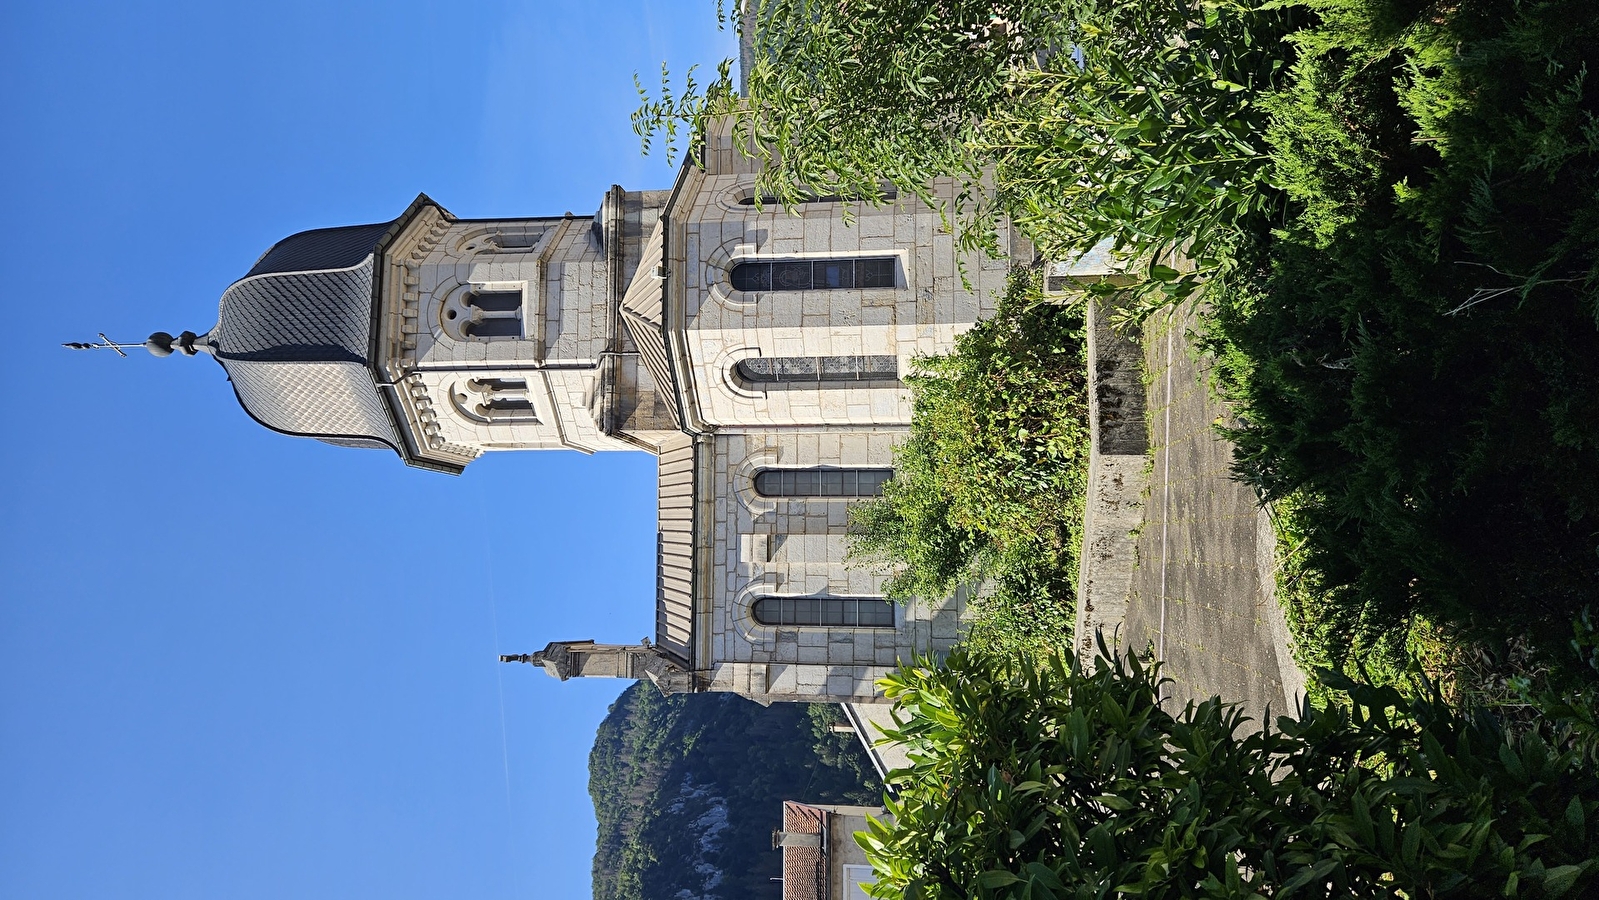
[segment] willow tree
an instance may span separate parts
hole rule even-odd
[[[1223,263],[1233,234],[1244,220],[1269,214],[1277,196],[1269,189],[1263,145],[1264,114],[1254,99],[1283,79],[1291,49],[1279,38],[1291,26],[1292,13],[1255,3],[1104,0],[763,0],[725,15],[753,44],[742,96],[726,59],[712,82],[675,91],[665,70],[659,95],[644,97],[633,123],[649,150],[651,138],[663,138],[670,157],[685,132],[690,159],[698,159],[711,121],[729,119],[737,147],[762,163],[761,193],[790,205],[813,193],[881,199],[884,183],[936,203],[928,185],[941,177],[961,184],[950,213],[962,221],[968,242],[981,242],[999,215],[1006,215],[1054,258],[1110,243],[1124,257],[1151,260],[1181,245],[1205,272]],[[1156,269],[1169,294],[1183,294],[1196,282]]]

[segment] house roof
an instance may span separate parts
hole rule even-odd
[[[827,811],[794,801],[783,801],[783,831],[790,833],[822,835],[822,847],[783,846],[783,900],[827,900],[828,884],[825,843],[826,839]]]

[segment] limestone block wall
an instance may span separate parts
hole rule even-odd
[[[649,444],[657,444],[662,440],[681,433],[675,423],[670,408],[675,399],[656,383],[648,368],[642,364],[636,354],[623,356],[615,367],[616,386],[614,390],[611,427]],[[630,343],[624,341],[624,351],[633,351]]]
[[[734,364],[751,357],[892,356],[901,374],[910,372],[915,356],[948,352],[958,334],[992,312],[1008,271],[1009,261],[960,251],[935,210],[911,196],[879,209],[860,202],[819,202],[800,205],[793,214],[776,206],[757,207],[739,202],[753,196],[755,178],[750,174],[703,174],[689,177],[673,210],[674,236],[668,243],[667,266],[677,275],[685,331],[684,340],[701,415],[708,424],[761,426],[766,424],[865,425],[909,422],[909,397],[904,388],[868,382],[856,387],[789,385],[750,388],[733,376]],[[889,257],[895,266],[895,287],[794,291],[739,292],[732,287],[730,272],[741,261]],[[952,197],[953,184],[941,184],[937,190]]]
[[[758,702],[841,702],[874,703],[883,701],[874,683],[893,670],[894,666],[838,666],[783,663],[759,664],[733,662],[715,664],[707,690],[735,692]]]
[[[827,466],[892,467],[894,445],[906,435],[904,427],[882,426],[854,430],[767,429],[719,433],[712,442],[711,586],[711,690],[734,690],[762,699],[821,699],[870,701],[877,695],[872,683],[912,653],[947,650],[958,639],[960,600],[931,604],[916,602],[896,607],[894,628],[762,625],[754,620],[751,606],[762,596],[880,597],[885,575],[846,563],[849,500],[818,498],[765,498],[755,492],[754,477],[763,468]]]
[[[501,249],[496,239],[500,223],[458,222],[450,224],[439,239],[421,247],[421,258],[407,261],[408,300],[417,303],[415,364],[422,367],[535,361],[540,356],[535,343],[517,338],[472,339],[461,335],[464,297],[475,287],[522,291],[524,296],[521,318],[530,335],[536,327],[534,312],[542,299],[537,277],[537,246],[550,240],[549,222],[540,222],[537,236],[513,242],[510,249]],[[520,246],[530,240],[534,246]]]
[[[386,253],[383,333],[385,365],[396,382],[409,422],[421,445],[451,461],[466,462],[484,450],[566,448],[588,451],[637,448],[605,434],[600,422],[602,359],[617,327],[611,309],[617,263],[625,264],[629,229],[636,232],[654,212],[645,207],[646,194],[625,195],[617,189],[604,205],[621,204],[610,236],[621,244],[609,254],[603,240],[605,217],[451,221],[432,206],[421,211]],[[478,313],[466,303],[471,292],[521,292],[520,307],[491,314],[516,318],[520,325],[509,335],[472,336],[462,326]],[[530,410],[482,412],[492,396],[528,403]],[[637,425],[655,425],[660,402],[652,395]],[[497,394],[482,386],[495,381],[512,383]]]
[[[542,290],[544,298],[542,331],[546,358],[573,361],[595,361],[608,341],[610,289],[606,256],[589,219],[568,219],[554,232],[549,246],[542,251],[545,256]]]

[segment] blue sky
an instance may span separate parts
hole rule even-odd
[[[641,158],[629,125],[635,69],[652,84],[664,59],[676,70],[734,53],[733,36],[717,31],[712,1],[80,4],[21,0],[0,6],[6,136],[0,155],[10,225],[0,247],[0,285],[10,329],[1,363],[11,406],[0,447],[0,896],[20,898],[587,897],[594,832],[585,761],[595,728],[623,682],[559,683],[528,667],[499,667],[496,653],[532,651],[555,639],[635,640],[653,631],[653,459],[641,454],[504,453],[475,462],[460,479],[405,468],[393,454],[342,449],[273,434],[249,421],[210,360],[66,352],[59,342],[209,328],[221,293],[275,240],[305,228],[389,220],[422,190],[461,216],[592,214],[607,187],[665,188],[673,176],[661,158]]]

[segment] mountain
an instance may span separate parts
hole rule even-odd
[[[590,791],[599,825],[592,879],[597,900],[780,900],[781,855],[771,849],[771,832],[780,824],[781,800],[796,799],[814,802],[880,804],[882,786],[853,733],[830,730],[840,716],[834,705],[778,703],[766,708],[731,693],[665,695],[643,681],[624,690],[600,726],[590,757]]]

